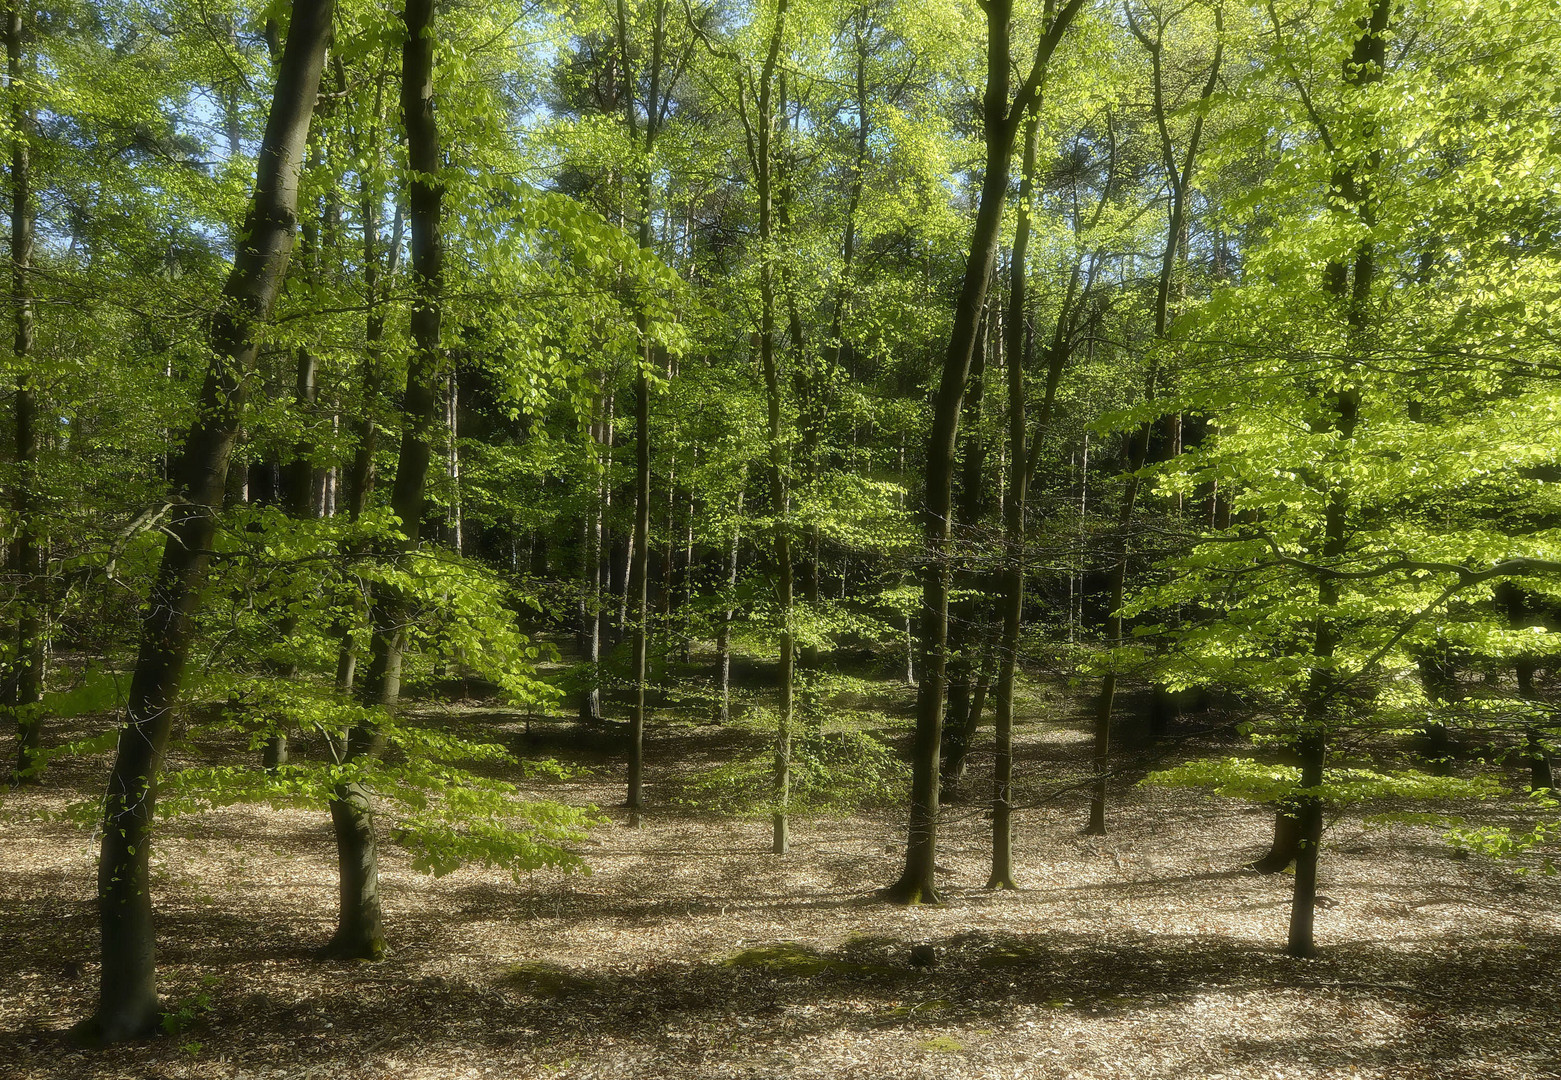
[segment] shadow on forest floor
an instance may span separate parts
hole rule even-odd
[[[780,860],[763,852],[769,824],[659,806],[642,831],[606,824],[584,849],[591,877],[539,874],[519,881],[480,867],[429,880],[390,842],[382,853],[393,955],[381,965],[321,963],[312,954],[332,931],[336,868],[327,814],[239,806],[163,824],[153,853],[162,987],[178,1029],[170,1039],[89,1054],[67,1047],[62,1029],[89,1012],[96,988],[91,842],[57,822],[14,819],[0,837],[0,1074],[7,1080],[151,1080],[512,1077],[879,1080],[886,1078],[1375,1076],[1381,1080],[1481,1080],[1561,1076],[1561,909],[1552,884],[1453,859],[1434,828],[1401,825],[1371,830],[1352,818],[1332,831],[1323,887],[1339,906],[1320,915],[1320,957],[1300,962],[1280,955],[1290,880],[1234,870],[1266,842],[1271,818],[1196,793],[1113,785],[1111,837],[1082,839],[1082,796],[1046,801],[1087,769],[1086,713],[1054,693],[1057,717],[1028,715],[1019,730],[1023,812],[1015,842],[1022,892],[983,891],[990,841],[979,801],[950,808],[939,849],[949,903],[937,909],[888,908],[869,893],[892,878],[904,848],[900,822],[885,813],[795,822],[793,854]],[[536,794],[611,807],[622,792],[609,760],[617,727],[582,728],[566,717],[543,719],[491,708],[461,707],[450,722],[500,737],[525,756],[553,754],[588,769],[577,781],[534,786]],[[648,760],[657,783],[763,741],[752,728],[683,724],[653,731]],[[101,762],[61,764],[47,789],[18,797],[42,807],[97,791]],[[936,966],[911,965],[916,945],[932,946]],[[1493,804],[1490,821],[1515,812]]]

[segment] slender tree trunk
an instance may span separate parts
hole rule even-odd
[[[1335,610],[1341,601],[1339,580],[1323,574],[1318,581],[1318,607],[1313,650],[1314,664],[1303,698],[1304,726],[1297,743],[1301,759],[1301,793],[1294,799],[1300,832],[1287,949],[1291,956],[1306,957],[1315,953],[1315,909],[1323,809],[1321,794],[1337,681],[1333,660],[1338,641]],[[1374,246],[1369,237],[1360,241],[1353,252],[1353,268],[1341,259],[1329,262],[1324,273],[1324,289],[1343,306],[1347,322],[1348,346],[1352,352],[1364,346],[1375,271]],[[1380,162],[1380,152],[1370,151],[1363,163],[1340,156],[1335,162],[1330,203],[1336,214],[1356,219],[1349,224],[1370,229],[1375,223],[1374,186],[1371,175]],[[1392,0],[1373,0],[1344,71],[1345,84],[1360,87],[1381,80],[1386,56],[1386,35],[1393,8]],[[1325,489],[1328,497],[1321,556],[1331,566],[1347,554],[1351,493],[1346,480],[1336,479]],[[1342,453],[1347,453],[1360,416],[1360,391],[1347,382],[1334,396],[1334,427]],[[1368,139],[1372,124],[1363,124]]]
[[[789,454],[783,440],[781,389],[776,351],[777,289],[774,243],[776,235],[775,208],[775,79],[788,10],[788,0],[779,0],[764,64],[756,85],[755,117],[743,112],[759,207],[761,254],[759,360],[766,389],[770,468],[770,499],[773,518],[772,547],[776,568],[776,599],[781,623],[777,672],[778,695],[773,777],[772,853],[783,854],[789,850],[789,814],[791,735],[794,707],[794,586],[786,472]]]
[[[717,639],[717,685],[718,691],[717,724],[727,724],[730,719],[731,658],[731,629],[735,616],[735,609],[728,607],[724,609]],[[728,551],[726,582],[728,590],[735,591],[738,581],[742,510],[745,493],[741,486],[737,492],[736,508],[737,512],[733,522],[733,530]],[[740,483],[746,484],[746,467]]]
[[[403,403],[402,433],[390,503],[403,535],[391,555],[402,558],[417,549],[426,509],[426,482],[433,455],[442,363],[441,336],[443,270],[442,191],[438,128],[433,108],[434,0],[406,0],[401,99],[411,177],[409,195],[413,299],[410,320],[413,342]],[[379,960],[387,950],[379,899],[376,845],[370,793],[362,783],[350,782],[335,789],[330,807],[337,844],[341,892],[338,928],[321,953],[330,957]],[[381,589],[372,603],[370,662],[358,695],[364,705],[392,710],[398,706],[407,614],[406,599],[395,589]],[[376,755],[380,740],[374,731],[360,728],[348,737],[347,760],[362,760]]]
[[[942,744],[940,750],[940,787],[951,787],[963,773],[965,750],[973,734],[972,707],[979,662],[980,612],[983,606],[974,595],[967,595],[951,603],[948,654],[948,682]],[[982,319],[964,404],[966,416],[965,458],[955,523],[963,542],[973,540],[972,532],[983,511],[983,486],[987,449],[984,433],[980,428],[989,343],[995,339],[1001,351],[1001,324],[995,300]],[[960,589],[971,594],[987,586],[982,572],[962,567],[955,577]]]
[[[460,394],[458,373],[453,365],[446,374],[446,478],[450,490],[447,525],[449,546],[455,555],[462,556],[465,550],[464,523],[461,490],[461,467],[459,441],[460,435]]]
[[[155,941],[150,893],[150,843],[158,773],[166,750],[193,631],[193,617],[215,530],[215,513],[222,503],[229,460],[242,417],[242,386],[256,356],[259,329],[268,321],[291,251],[296,223],[298,173],[313,113],[331,27],[333,0],[295,0],[258,162],[256,185],[222,301],[211,323],[209,365],[183,455],[182,514],[173,520],[142,620],[139,651],[105,798],[98,889],[102,942],[101,985],[97,1012],[77,1030],[84,1038],[108,1044],[151,1034],[158,1029],[160,1011],[155,982]]]
[[[648,650],[648,589],[651,468],[649,371],[661,353],[649,335],[647,314],[642,307],[636,315],[643,351],[637,382],[636,407],[636,497],[626,604],[633,604],[632,675],[635,688],[629,726],[627,804],[632,828],[642,825],[643,801],[644,744]],[[642,137],[639,127],[629,44],[629,23],[624,0],[617,0],[617,32],[620,57],[627,84],[625,116],[630,139],[641,155],[637,166],[638,240],[641,250],[651,251],[654,237],[653,220],[654,173],[652,160],[665,108],[662,80],[667,0],[657,0],[651,50],[645,124]]]
[[[1155,118],[1160,136],[1162,162],[1171,196],[1170,214],[1156,295],[1154,337],[1158,343],[1168,338],[1172,288],[1186,217],[1186,202],[1196,164],[1203,124],[1203,111],[1196,114],[1184,156],[1179,165],[1170,134],[1162,68],[1163,33],[1169,21],[1156,14],[1157,30],[1152,38],[1139,29],[1130,4],[1125,8],[1131,30],[1151,56],[1153,72],[1152,85]],[[1147,458],[1152,425],[1145,423],[1127,455],[1129,474],[1119,513],[1119,535],[1111,576],[1111,605],[1108,616],[1107,638],[1109,647],[1120,647],[1123,626],[1120,614],[1131,553],[1133,513],[1141,485],[1138,475]],[[1106,834],[1107,773],[1110,761],[1110,735],[1117,678],[1115,670],[1106,671],[1097,700],[1093,756],[1095,778],[1086,835]],[[1207,102],[1215,90],[1223,53],[1222,17],[1216,8],[1216,44],[1207,79],[1202,89],[1200,105]],[[1147,393],[1154,396],[1158,357],[1151,364]]]
[[[1120,647],[1123,628],[1121,609],[1124,602],[1127,571],[1131,553],[1129,532],[1140,485],[1139,472],[1145,460],[1150,434],[1150,425],[1144,423],[1133,436],[1129,451],[1127,487],[1123,495],[1117,524],[1119,533],[1111,573],[1111,588],[1106,635],[1108,647]],[[1105,835],[1110,755],[1110,737],[1117,678],[1115,670],[1108,670],[1103,679],[1097,700],[1093,739],[1092,765],[1094,774],[1089,819],[1084,831],[1086,835]]]
[[[11,289],[14,312],[13,359],[17,372],[14,407],[16,483],[11,497],[16,529],[9,556],[22,594],[16,627],[15,656],[6,697],[17,723],[18,743],[15,777],[18,782],[34,783],[41,779],[41,718],[38,711],[44,687],[47,590],[41,508],[38,491],[37,371],[33,370],[34,314],[31,277],[34,230],[30,145],[34,125],[23,66],[23,22],[21,5],[13,0],[6,10],[7,79],[11,104]]]
[[[584,572],[582,599],[580,607],[580,636],[582,659],[587,666],[586,683],[581,693],[579,716],[582,723],[593,724],[601,722],[601,675],[603,556],[604,527],[610,488],[608,471],[604,463],[598,475],[595,497],[582,523],[581,532],[582,565]],[[593,421],[590,430],[592,445],[608,452],[609,430],[606,421]],[[598,408],[606,399],[598,398]]]
[[[380,194],[366,173],[360,179],[360,210],[363,227],[363,284],[368,306],[365,318],[364,352],[361,363],[362,403],[351,425],[355,440],[354,456],[345,479],[346,511],[349,522],[356,525],[367,508],[375,484],[375,459],[378,448],[378,427],[376,421],[379,410],[382,380],[385,290],[397,271],[405,218],[398,202],[388,247],[384,254],[385,280],[380,279]],[[355,591],[349,608],[336,621],[334,632],[338,642],[336,686],[341,695],[350,695],[354,688],[358,655],[356,635],[371,598]],[[378,153],[379,122],[383,119],[383,78],[376,81],[374,119],[367,145],[359,153]],[[345,553],[351,560],[368,554],[364,544],[352,542]]]
[[[1078,275],[1074,274],[1058,320],[1058,331],[1049,355],[1046,389],[1034,436],[1027,445],[1024,363],[1033,337],[1028,331],[1028,283],[1027,260],[1040,134],[1038,108],[1026,122],[1016,226],[1010,269],[1009,312],[1005,327],[1009,475],[1003,510],[1003,558],[1000,587],[1001,629],[994,723],[995,754],[992,797],[992,863],[988,889],[1015,889],[1012,849],[1012,799],[1014,703],[1025,588],[1024,558],[1028,490],[1036,468],[1039,450],[1049,430],[1056,391],[1068,352],[1062,328],[1066,325]]]
[[[633,618],[631,656],[634,692],[629,726],[627,803],[630,827],[638,828],[642,825],[643,802],[644,738],[646,707],[646,673],[648,658],[648,534],[650,507],[650,484],[649,381],[643,366],[636,382],[636,494],[628,589]]]
[[[306,437],[294,447],[293,457],[287,468],[288,479],[285,492],[285,505],[290,516],[299,522],[315,517],[316,509],[313,486],[312,445]],[[310,348],[301,345],[296,352],[295,404],[307,428],[317,396],[317,358]],[[269,737],[263,752],[262,766],[271,772],[289,762],[288,733],[278,732]],[[290,606],[278,629],[278,637],[283,648],[289,648],[297,627],[297,618]],[[285,655],[275,666],[274,672],[279,678],[292,679],[297,678],[299,666],[294,658]],[[309,255],[311,229],[306,227],[302,254]]]
[[[910,904],[939,902],[935,881],[942,717],[946,682],[952,493],[959,416],[974,351],[979,321],[995,261],[1008,187],[1010,159],[1020,119],[1034,106],[1050,55],[1081,5],[1070,0],[1044,30],[1030,77],[1010,110],[1010,0],[990,0],[985,6],[987,25],[987,81],[983,107],[986,136],[985,171],[971,247],[954,316],[950,343],[933,403],[933,425],[928,444],[922,515],[926,546],[922,568],[921,680],[918,689],[906,861],[900,879],[882,893],[891,902]]]

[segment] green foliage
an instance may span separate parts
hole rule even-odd
[[[901,797],[910,769],[870,728],[874,717],[852,717],[853,727],[810,724],[792,738],[790,761],[791,782],[787,807],[791,813],[851,813],[864,807],[892,805]],[[774,812],[772,759],[767,753],[735,758],[678,780],[678,803],[704,810],[760,817]],[[766,709],[755,709],[743,721],[753,730],[774,731],[775,717]]]
[[[1330,806],[1342,806],[1374,800],[1397,799],[1436,801],[1491,798],[1503,792],[1499,779],[1489,776],[1467,778],[1437,776],[1417,771],[1384,772],[1362,768],[1342,767],[1326,769],[1322,786],[1316,789],[1301,788],[1299,768],[1268,764],[1247,758],[1200,759],[1150,774],[1144,782],[1167,787],[1208,789],[1217,795],[1273,804],[1297,795],[1314,795]]]

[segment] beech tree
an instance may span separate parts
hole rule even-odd
[[[140,646],[104,807],[98,890],[102,937],[102,971],[98,1011],[83,1025],[83,1034],[104,1043],[147,1035],[160,1024],[160,1008],[155,986],[154,937],[148,869],[157,775],[172,729],[201,579],[208,560],[232,451],[242,417],[244,383],[283,278],[294,238],[297,208],[297,183],[331,31],[333,2],[299,0],[292,12],[258,164],[254,195],[229,279],[211,322],[211,358],[194,422],[183,446],[182,506],[169,527],[161,564],[143,615]]]
[[[928,445],[922,515],[926,547],[922,576],[921,680],[918,690],[906,866],[899,880],[884,893],[893,903],[937,903],[935,867],[942,730],[947,657],[950,523],[952,477],[960,411],[986,294],[996,257],[1014,143],[1027,112],[1033,109],[1051,56],[1082,5],[1073,1],[1054,11],[1049,4],[1029,73],[1016,94],[1010,90],[1012,4],[996,2],[987,5],[987,77],[982,109],[986,153],[980,201],[948,349],[934,403],[933,427]]]

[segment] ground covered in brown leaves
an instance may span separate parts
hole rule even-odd
[[[944,907],[898,909],[870,896],[897,873],[903,833],[889,814],[796,822],[790,856],[768,855],[768,823],[662,810],[636,831],[610,810],[622,798],[610,757],[560,728],[545,751],[599,766],[594,775],[551,787],[551,796],[607,807],[614,818],[586,847],[590,876],[543,874],[516,883],[504,874],[466,869],[436,880],[415,873],[393,843],[384,845],[384,886],[394,954],[381,964],[318,963],[311,953],[330,933],[335,899],[334,851],[325,814],[241,806],[169,823],[155,853],[162,985],[178,1032],[152,1043],[91,1052],[72,1049],[62,1031],[90,1011],[95,985],[94,845],[73,826],[7,818],[0,828],[0,1075],[7,1079],[615,1077],[631,1078],[1278,1077],[1493,1078],[1561,1076],[1561,900],[1554,881],[1453,854],[1433,827],[1368,827],[1358,815],[1334,822],[1324,863],[1319,959],[1298,962],[1281,956],[1291,880],[1236,869],[1262,850],[1271,824],[1262,811],[1194,793],[1120,785],[1109,838],[1083,839],[1080,797],[1041,798],[1077,773],[1082,728],[1030,721],[1021,730],[1025,784],[1016,847],[1022,892],[986,893],[988,827],[976,806],[955,805],[943,835]],[[712,727],[685,726],[653,733],[650,765],[661,777],[715,760],[732,736]],[[54,808],[101,785],[102,760],[58,768],[42,790],[7,797],[8,816]],[[491,716],[498,731],[527,751],[520,719]],[[936,967],[912,966],[911,946],[936,946]]]

